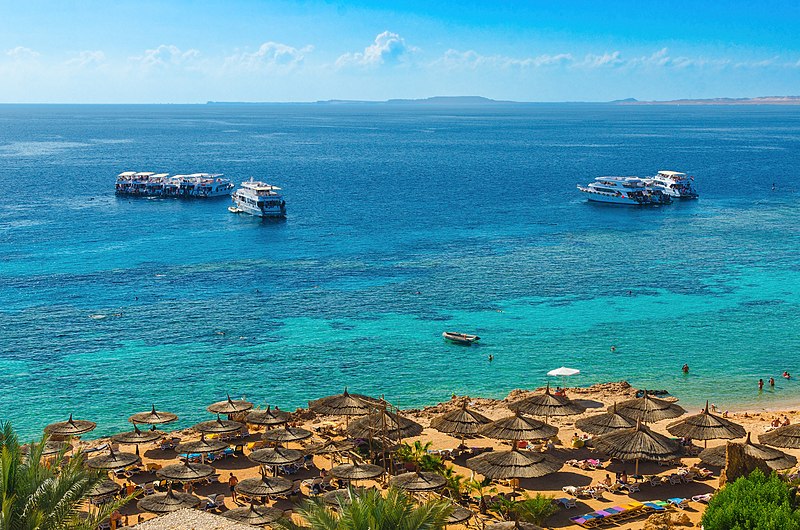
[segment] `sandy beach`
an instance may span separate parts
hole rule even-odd
[[[572,486],[577,488],[598,485],[608,473],[612,478],[619,472],[634,473],[634,463],[609,460],[585,447],[573,449],[571,441],[574,434],[582,435],[581,431],[575,428],[575,421],[583,417],[603,412],[610,405],[635,396],[638,390],[623,382],[595,385],[588,388],[568,388],[567,396],[588,408],[583,415],[551,418],[547,422],[559,428],[558,441],[552,449],[545,449],[562,462],[598,458],[603,461],[599,469],[586,469],[567,464],[558,472],[541,478],[520,480],[519,487],[523,495],[541,493],[557,498],[570,497],[561,488]],[[714,492],[718,484],[720,468],[703,466],[713,472],[711,476],[686,483],[653,485],[644,480],[638,491],[630,494],[606,491],[598,499],[579,495],[576,507],[560,510],[546,522],[547,528],[580,528],[569,519],[595,510],[638,501],[643,502],[673,498],[686,498]],[[508,405],[545,389],[515,390],[502,400],[456,395],[449,401],[421,409],[403,410],[401,414],[423,425],[424,430],[420,436],[403,440],[410,443],[416,441],[431,442],[431,451],[445,451],[455,449],[461,441],[430,428],[431,418],[467,404],[469,408],[494,420],[511,415]],[[230,444],[245,448],[243,453],[212,463],[219,474],[220,483],[196,487],[195,494],[203,500],[211,494],[225,494],[223,511],[239,507],[230,496],[227,480],[232,472],[238,480],[259,476],[259,466],[244,456],[252,450],[266,445],[261,439],[262,431],[251,425],[249,436]],[[293,415],[293,424],[315,432],[312,438],[287,445],[292,448],[302,448],[325,440],[319,433],[344,426],[345,418],[318,416],[306,409],[298,409]],[[792,423],[798,419],[796,410],[774,411],[754,411],[739,410],[728,412],[728,417],[750,432],[754,441],[765,432],[773,418],[786,415]],[[174,450],[163,450],[155,443],[141,446],[142,467],[162,466],[180,462]],[[319,476],[319,469],[331,469],[332,463],[328,457],[318,455],[313,457],[313,466],[286,477],[294,481],[301,481]],[[687,510],[671,510],[672,518],[680,518],[689,525],[698,525],[705,504],[689,501]],[[273,499],[268,503],[291,515],[293,509],[312,493],[304,484],[298,497]],[[676,467],[641,461],[638,473],[648,478],[653,475],[667,477],[676,471]],[[465,445],[471,448],[509,449],[511,443],[480,437],[465,440]],[[121,511],[129,525],[152,518],[152,514],[139,511],[133,501]],[[466,455],[445,461],[459,474],[468,477],[474,475],[465,465]],[[139,487],[159,479],[153,472],[143,472],[131,476],[130,481]],[[85,451],[110,443],[108,438],[77,442],[76,448]],[[199,439],[199,434],[190,428],[170,433],[185,442]],[[499,520],[497,515],[491,512],[487,515],[477,515],[469,524],[473,527]],[[619,524],[618,528],[629,529],[642,528],[646,520],[646,515]],[[499,481],[490,495],[506,494],[512,491],[510,481]],[[661,421],[650,426],[656,431],[670,436],[665,427],[672,421]],[[683,467],[700,466],[698,457],[682,458]],[[386,488],[385,482],[361,481],[358,486]],[[708,441],[708,447],[726,443],[722,440]],[[132,452],[132,446],[122,445],[121,451]],[[688,409],[688,416],[701,411]],[[800,451],[786,451],[800,457]]]

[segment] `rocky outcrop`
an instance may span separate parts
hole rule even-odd
[[[745,453],[743,445],[734,443],[728,442],[726,446],[726,465],[720,475],[719,484],[720,489],[728,482],[732,482],[742,476],[746,476],[756,469],[760,469],[766,476],[770,475],[772,471],[766,463],[762,460],[757,459]]]
[[[677,527],[692,527],[693,525],[687,514],[681,513],[673,515],[669,513],[657,513],[650,516],[644,523],[643,530],[671,530]]]

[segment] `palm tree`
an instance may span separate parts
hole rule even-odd
[[[497,488],[491,487],[491,480],[484,478],[481,482],[472,476],[465,484],[466,491],[477,493],[479,498],[479,512],[484,515],[488,512],[488,505],[486,501],[485,494],[495,492]]]
[[[86,505],[87,493],[106,478],[102,475],[86,468],[81,455],[66,459],[64,450],[47,463],[41,459],[46,437],[39,443],[31,444],[29,453],[25,455],[9,422],[4,422],[0,429],[0,530],[93,530],[114,511],[130,499],[128,498],[112,503],[86,513],[81,514],[81,508]]]
[[[466,487],[465,481],[466,477],[455,472],[454,466],[447,466],[441,473],[447,481],[447,482],[442,493],[452,499],[456,502],[460,502],[462,498],[462,494]]]
[[[343,503],[338,510],[333,510],[318,500],[308,501],[298,512],[313,530],[440,530],[444,528],[447,518],[452,510],[450,502],[442,500],[428,501],[418,505],[414,504],[413,499],[400,489],[390,488],[384,497],[379,490],[367,490],[357,495],[353,494],[351,502]],[[299,526],[289,521],[283,521],[278,525],[290,530],[309,527]]]

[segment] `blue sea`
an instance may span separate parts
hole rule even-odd
[[[44,424],[74,416],[98,422],[97,435],[128,429],[127,416],[152,406],[180,414],[180,427],[211,418],[204,406],[230,395],[287,409],[305,405],[307,400],[344,390],[384,396],[400,407],[416,407],[448,399],[452,393],[503,398],[511,389],[544,385],[547,371],[564,365],[582,370],[580,375],[553,384],[583,385],[625,379],[635,386],[670,390],[689,408],[711,399],[719,408],[768,407],[800,401],[800,107],[705,107],[582,105],[506,105],[471,107],[386,105],[165,105],[161,106],[0,106],[0,419],[11,421],[24,437],[38,437]],[[289,218],[277,223],[229,213],[227,200],[128,199],[113,195],[115,176],[123,170],[222,173],[238,181],[255,177],[283,187]],[[701,199],[652,209],[589,204],[574,186],[606,174],[648,175],[664,168],[694,174]],[[467,348],[444,343],[443,330],[474,332],[482,337],[480,345]],[[776,390],[757,393],[757,379],[777,378]],[[778,377],[784,369],[797,374],[790,382]]]

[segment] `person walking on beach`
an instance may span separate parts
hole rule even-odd
[[[763,389],[764,384],[763,379],[759,379],[758,385],[759,391],[762,391]]]
[[[235,488],[239,481],[237,477],[231,472],[228,481],[230,491],[233,502],[238,504],[237,496]]]

